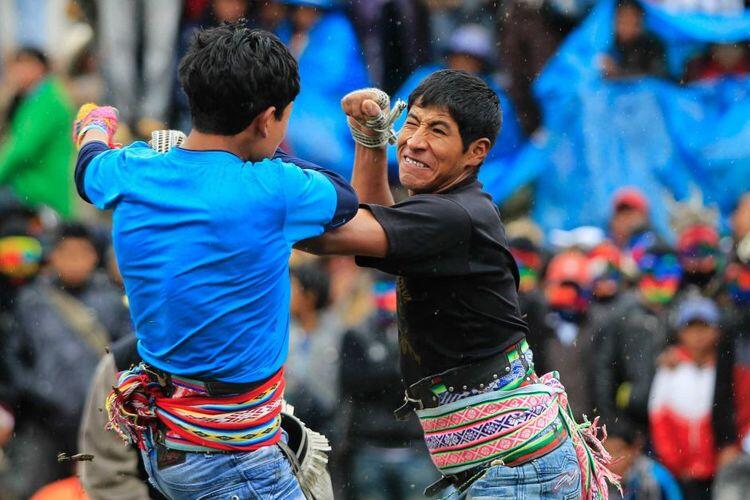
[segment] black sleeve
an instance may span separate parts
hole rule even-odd
[[[730,328],[725,331],[719,346],[716,370],[716,377],[712,415],[712,424],[717,448],[721,449],[736,443],[738,438],[735,421],[736,415],[735,396],[733,373],[735,362],[733,337],[735,332]]]
[[[329,223],[325,225],[325,231],[339,227],[350,221],[357,213],[359,206],[359,202],[356,193],[350,184],[340,175],[317,165],[311,162],[293,156],[281,149],[277,149],[274,159],[280,159],[285,162],[292,164],[304,169],[314,170],[326,176],[333,186],[336,192],[337,199],[337,203],[335,212]]]
[[[87,167],[94,158],[101,153],[110,149],[104,142],[98,141],[93,141],[83,146],[78,153],[74,176],[75,184],[79,195],[85,202],[92,203],[86,194],[84,188],[84,178]]]
[[[470,245],[471,221],[465,210],[451,199],[438,195],[415,195],[402,202],[390,207],[378,205],[361,205],[370,211],[383,228],[387,236],[389,248],[385,258],[357,257],[357,263],[362,266],[377,268],[387,272],[399,274],[413,270],[433,268],[434,272],[440,274],[444,267],[451,265],[451,258],[444,258],[446,253],[465,253]],[[463,271],[454,269],[450,271]]]

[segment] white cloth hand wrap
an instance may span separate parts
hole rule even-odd
[[[390,144],[395,144],[397,136],[392,124],[397,120],[407,106],[405,102],[401,100],[397,100],[393,108],[388,112],[390,104],[390,99],[388,95],[380,89],[375,88],[363,89],[374,93],[373,99],[381,109],[381,113],[375,117],[367,119],[364,123],[354,120],[348,120],[351,135],[355,142],[367,148],[378,148]],[[368,129],[378,133],[375,135],[369,135],[361,129]]]

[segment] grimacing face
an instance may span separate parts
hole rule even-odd
[[[489,139],[483,138],[476,140],[464,151],[463,142],[456,122],[445,109],[434,107],[421,107],[415,104],[409,110],[406,121],[398,136],[397,150],[399,167],[399,176],[401,184],[413,194],[442,192],[467,178],[479,167],[489,151],[491,144]]]

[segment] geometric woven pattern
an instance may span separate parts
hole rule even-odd
[[[166,428],[165,444],[168,448],[192,451],[218,450],[227,451],[250,451],[276,443],[280,438],[280,429],[282,398],[285,384],[282,369],[259,387],[245,393],[228,396],[209,396],[207,391],[200,383],[193,384],[179,377],[173,377],[172,383],[175,389],[171,396],[166,396],[157,374],[151,372],[142,364],[120,374],[117,386],[109,395],[106,403],[109,419],[107,427],[116,431],[124,440],[145,447],[144,433],[153,434],[159,422]]]

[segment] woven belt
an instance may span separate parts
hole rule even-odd
[[[524,354],[530,349],[526,340],[522,340],[498,356],[492,357],[466,365],[450,369],[424,378],[410,385],[405,391],[404,404],[393,412],[397,420],[406,420],[412,411],[434,408],[440,405],[439,391],[447,391],[451,393],[466,391],[473,389],[483,390],[494,382],[510,373],[512,369],[512,362],[518,359],[523,366],[525,371],[528,375],[533,370]]]

